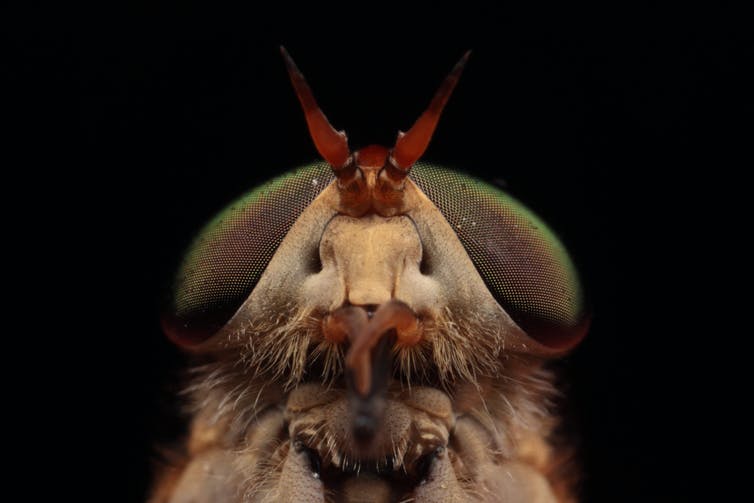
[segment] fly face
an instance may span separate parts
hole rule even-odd
[[[508,194],[466,175],[420,160],[467,59],[467,52],[443,83],[426,111],[407,133],[400,133],[392,149],[372,145],[351,153],[345,133],[335,131],[317,105],[304,78],[283,49],[291,80],[300,99],[314,144],[326,162],[313,163],[263,185],[237,201],[206,226],[188,252],[176,278],[173,302],[162,324],[170,338],[209,362],[192,388],[196,403],[193,437],[210,438],[187,462],[208,463],[214,473],[198,482],[179,476],[172,501],[222,492],[229,501],[360,501],[366,493],[372,501],[438,501],[442,498],[496,501],[504,494],[514,501],[557,497],[558,481],[544,479],[552,452],[546,440],[553,422],[545,409],[550,389],[541,362],[574,347],[585,334],[588,323],[577,274],[562,244],[540,219]],[[539,460],[527,460],[527,449],[539,452]],[[513,482],[501,476],[504,472],[521,475]]]

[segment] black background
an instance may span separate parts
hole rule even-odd
[[[181,427],[173,411],[184,358],[162,337],[158,323],[160,302],[178,260],[195,231],[223,205],[265,179],[317,158],[277,49],[284,43],[306,76],[333,125],[347,130],[352,148],[371,143],[391,145],[398,129],[407,129],[420,114],[443,77],[466,49],[475,51],[449,104],[425,158],[495,181],[537,211],[562,237],[580,268],[594,311],[593,329],[582,345],[562,364],[569,422],[580,444],[584,468],[583,501],[688,501],[699,491],[696,476],[698,396],[707,394],[710,384],[697,377],[694,347],[702,345],[706,333],[702,323],[682,324],[697,307],[688,300],[690,249],[697,246],[694,232],[712,218],[704,206],[689,201],[717,194],[715,169],[695,172],[711,156],[711,129],[742,112],[731,95],[745,87],[737,60],[751,55],[751,43],[732,30],[683,25],[673,14],[613,12],[597,23],[585,12],[552,12],[523,16],[500,9],[427,9],[408,19],[401,8],[375,5],[369,14],[345,12],[348,21],[335,22],[315,11],[268,14],[181,5],[137,3],[119,10],[81,11],[75,28],[48,16],[34,33],[19,31],[10,41],[12,70],[8,74],[26,108],[16,130],[34,139],[21,166],[45,195],[35,208],[45,215],[47,247],[35,247],[60,275],[51,288],[62,297],[61,326],[47,335],[56,340],[66,333],[55,389],[46,398],[57,416],[73,424],[74,453],[88,461],[71,461],[90,486],[107,489],[107,500],[140,501],[145,495],[155,443],[171,438]]]

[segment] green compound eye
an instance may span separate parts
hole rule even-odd
[[[493,186],[466,175],[420,161],[413,168],[409,176],[438,208],[454,230],[488,288],[498,302],[521,328],[539,342],[556,349],[568,347],[580,339],[586,332],[589,322],[578,274],[565,248],[551,230],[534,214],[514,198]]]
[[[492,295],[513,319],[532,337],[551,348],[568,347],[586,332],[588,321],[577,271],[560,241],[540,219],[515,199],[494,187],[471,177],[424,162],[418,162],[409,176],[438,208],[454,230]],[[182,345],[193,345],[210,337],[231,318],[253,290],[278,247],[298,217],[334,178],[330,165],[321,162],[304,167],[259,186],[233,203],[207,224],[190,246],[175,278],[171,302],[163,319],[164,330],[171,339]]]
[[[178,270],[174,283],[171,302],[163,318],[163,327],[169,338],[182,345],[196,344],[211,336],[229,320],[253,290],[281,242],[301,213],[334,178],[330,166],[322,161],[299,169],[261,185],[230,205],[205,226],[190,246]]]

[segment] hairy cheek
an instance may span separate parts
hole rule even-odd
[[[291,449],[288,456],[285,461],[282,470],[279,488],[280,492],[277,499],[279,501],[295,501],[303,503],[315,503],[324,502],[324,490],[322,480],[313,476],[309,461],[305,452]]]
[[[385,419],[376,435],[374,442],[367,448],[356,446],[352,438],[353,415],[345,392],[328,389],[319,384],[309,383],[294,390],[289,397],[285,415],[290,438],[298,440],[308,447],[318,452],[325,466],[334,466],[341,469],[348,468],[347,462],[369,460],[381,462],[388,458],[396,469],[405,465],[408,469],[425,451],[430,452],[438,446],[446,445],[455,420],[450,400],[446,394],[434,388],[418,387],[412,388],[411,392],[393,389],[387,399]]]

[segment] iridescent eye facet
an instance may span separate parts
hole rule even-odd
[[[555,348],[567,347],[586,332],[588,320],[578,274],[564,246],[542,220],[511,196],[493,186],[466,175],[420,161],[414,167],[409,176],[440,210],[456,233],[489,290],[514,321],[532,337],[545,345]]]
[[[319,162],[299,169],[261,185],[228,206],[203,228],[190,246],[178,270],[174,283],[171,302],[163,318],[163,327],[170,338],[183,345],[196,344],[211,336],[229,320],[253,290],[281,242],[301,213],[333,179],[332,170],[325,162]]]

